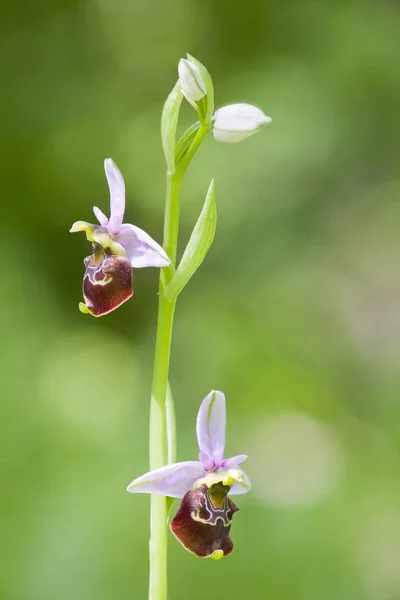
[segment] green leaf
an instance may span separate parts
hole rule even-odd
[[[203,64],[189,54],[187,54],[187,58],[198,67],[202,76],[205,85],[207,90],[207,94],[198,104],[199,112],[199,116],[201,119],[204,118],[204,122],[210,125],[211,121],[214,111],[214,90],[211,76]],[[206,103],[205,107],[201,106],[201,103]]]
[[[175,170],[176,166],[175,161],[175,148],[176,132],[180,107],[182,101],[183,95],[178,81],[170,93],[164,105],[161,120],[161,136],[163,149],[167,164],[168,172],[172,174]]]
[[[214,180],[212,180],[208,190],[204,204],[200,215],[192,233],[179,265],[172,279],[164,292],[165,296],[169,301],[173,301],[181,292],[203,261],[210,247],[214,237],[216,227],[217,213],[216,215],[215,187]]]

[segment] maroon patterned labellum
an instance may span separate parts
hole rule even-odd
[[[103,248],[99,243],[93,243],[94,254],[84,260],[86,268],[83,283],[83,294],[87,308],[93,316],[100,317],[114,310],[133,296],[132,281],[132,269],[130,261],[125,257],[113,254],[110,248]]]
[[[229,554],[233,551],[233,544],[229,535],[233,514],[239,510],[235,503],[227,496],[231,486],[226,486],[221,483],[217,483],[208,488],[206,483],[197,489],[191,490],[185,494],[179,509],[170,525],[171,530],[176,537],[187,550],[202,558],[210,557],[214,554],[216,559]]]

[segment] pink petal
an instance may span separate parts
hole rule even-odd
[[[200,451],[212,458],[219,467],[222,460],[225,446],[226,417],[225,396],[222,392],[212,390],[203,401],[198,412],[196,430]]]
[[[205,453],[200,451],[199,454],[199,460],[201,463],[205,471],[209,471],[213,469],[215,466],[215,464],[214,460]]]
[[[106,216],[98,207],[94,206],[93,209],[93,211],[95,215],[101,226],[106,227],[107,227],[108,223],[108,219]]]
[[[151,238],[148,234],[138,227],[130,224],[123,224],[120,228],[119,232],[115,237],[116,241],[124,247],[133,268],[156,267],[164,267],[170,265],[170,260],[161,246]]]
[[[220,466],[227,469],[235,468],[236,467],[247,459],[247,455],[236,455],[236,456],[226,459],[222,461]]]
[[[117,166],[110,157],[104,161],[105,172],[110,190],[110,219],[108,225],[110,234],[115,235],[119,232],[121,224],[122,224],[125,210],[125,185],[123,177]]]
[[[234,484],[229,493],[231,495],[238,495],[246,493],[251,489],[251,484],[249,479],[246,473],[241,469],[238,470],[242,472],[243,478],[243,482],[238,481]]]
[[[197,479],[203,477],[204,473],[203,467],[199,462],[193,461],[187,461],[166,466],[149,472],[136,479],[128,486],[127,491],[134,493],[149,493],[180,498],[184,496],[186,492],[190,490]]]

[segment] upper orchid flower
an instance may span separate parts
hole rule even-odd
[[[74,222],[70,232],[85,231],[87,238],[93,245],[93,255],[84,260],[86,268],[83,284],[83,294],[86,304],[80,303],[81,312],[88,312],[97,317],[104,315],[114,310],[132,296],[132,268],[155,267],[164,267],[170,265],[170,260],[162,247],[140,228],[131,224],[122,224],[125,210],[125,187],[124,180],[120,171],[112,159],[108,158],[104,162],[105,172],[110,191],[110,219],[97,207],[92,208],[100,225],[80,221]]]
[[[251,488],[247,475],[237,466],[247,458],[246,454],[223,459],[225,443],[226,417],[225,396],[221,391],[211,391],[203,401],[198,412],[196,429],[199,448],[199,461],[187,461],[166,466],[149,472],[133,481],[127,488],[130,493],[146,493],[159,494],[176,498],[183,498],[180,508],[170,524],[172,532],[187,550],[201,557],[221,558],[232,551],[233,545],[229,535],[233,513],[239,510],[227,494],[244,494]]]
[[[196,109],[196,102],[200,101],[205,96],[207,92],[206,86],[198,66],[189,60],[185,59],[181,59],[178,66],[179,79],[181,88],[183,94],[190,104],[192,104]]]

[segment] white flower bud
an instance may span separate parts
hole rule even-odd
[[[215,112],[214,119],[215,119],[213,133],[214,137],[217,141],[229,143],[235,143],[245,139],[256,133],[267,124],[271,122],[271,118],[265,115],[261,110],[254,106],[246,104],[233,104],[219,109]]]
[[[183,94],[190,104],[195,105],[196,102],[200,100],[206,95],[207,91],[203,78],[198,67],[193,63],[186,59],[181,59],[178,66],[178,70],[180,83]]]

